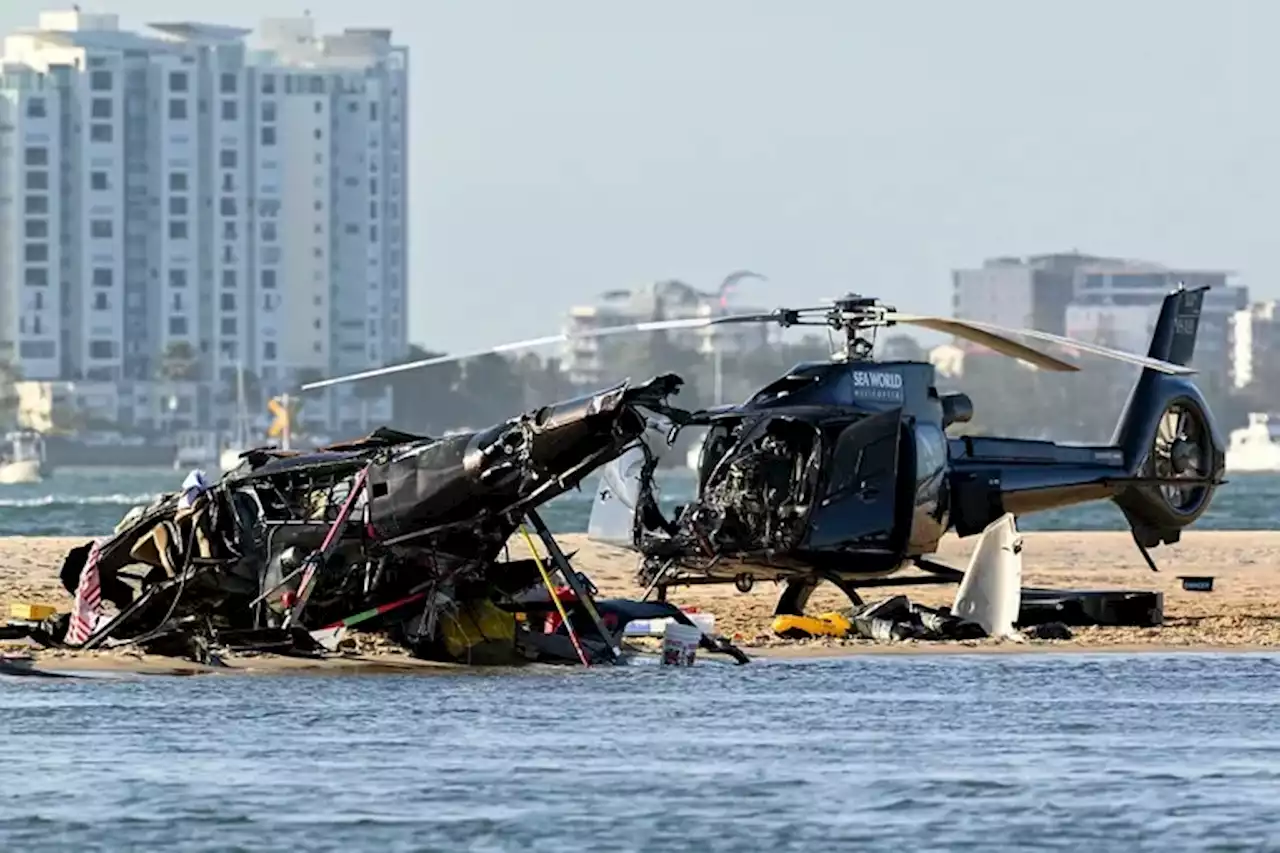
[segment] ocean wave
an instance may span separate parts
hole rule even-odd
[[[29,498],[0,499],[0,508],[36,508],[68,506],[112,506],[131,507],[152,502],[158,497],[160,493],[132,494],[111,494],[80,496],[62,495],[46,495]]]

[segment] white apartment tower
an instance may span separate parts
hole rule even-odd
[[[317,37],[311,18],[265,21],[254,45],[246,29],[195,23],[153,24],[148,36],[119,30],[116,15],[44,12],[37,28],[5,38],[0,103],[0,354],[31,379],[99,379],[144,386],[186,355],[196,363],[198,421],[229,420],[226,395],[239,365],[259,378],[264,393],[295,389],[300,379],[362,369],[400,358],[406,349],[407,53],[385,30],[353,30]],[[359,398],[353,385],[307,401],[303,417],[348,432],[390,415],[388,397]],[[122,419],[146,419],[142,407]],[[144,400],[126,389],[123,400]]]

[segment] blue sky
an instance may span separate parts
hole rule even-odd
[[[744,287],[744,295],[767,307],[851,290],[873,292],[908,310],[949,312],[949,270],[994,255],[1075,249],[1238,270],[1257,298],[1280,296],[1280,244],[1274,238],[1280,150],[1280,54],[1272,46],[1280,25],[1280,3],[1170,0],[965,0],[771,0],[647,0],[427,0],[411,2],[116,0],[80,3],[88,11],[119,11],[126,26],[181,18],[253,25],[261,17],[312,13],[323,31],[354,25],[390,27],[411,52],[411,338],[434,348],[459,349],[559,331],[563,310],[604,290],[674,277],[710,287],[729,270],[750,267],[771,279]],[[3,0],[0,28],[30,25],[47,2]]]

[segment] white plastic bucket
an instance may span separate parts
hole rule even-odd
[[[662,661],[663,665],[686,666],[692,666],[695,661],[697,647],[703,632],[697,627],[672,622],[667,625],[663,637],[663,646]]]

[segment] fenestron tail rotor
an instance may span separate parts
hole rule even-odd
[[[1014,329],[987,323],[954,318],[901,313],[875,299],[850,294],[824,306],[777,310],[769,312],[650,321],[533,338],[464,353],[433,357],[312,382],[302,386],[302,390],[313,390],[350,382],[376,378],[430,366],[579,340],[668,330],[695,329],[727,324],[755,323],[774,324],[784,328],[795,326],[827,326],[844,333],[846,339],[842,358],[866,358],[871,351],[863,330],[900,324],[911,325],[951,334],[1046,370],[1068,372],[1079,371],[1079,366],[1014,340],[1011,336],[1020,336],[1068,347],[1087,353],[1176,375],[1193,374],[1193,369],[1140,355],[1032,329]]]

